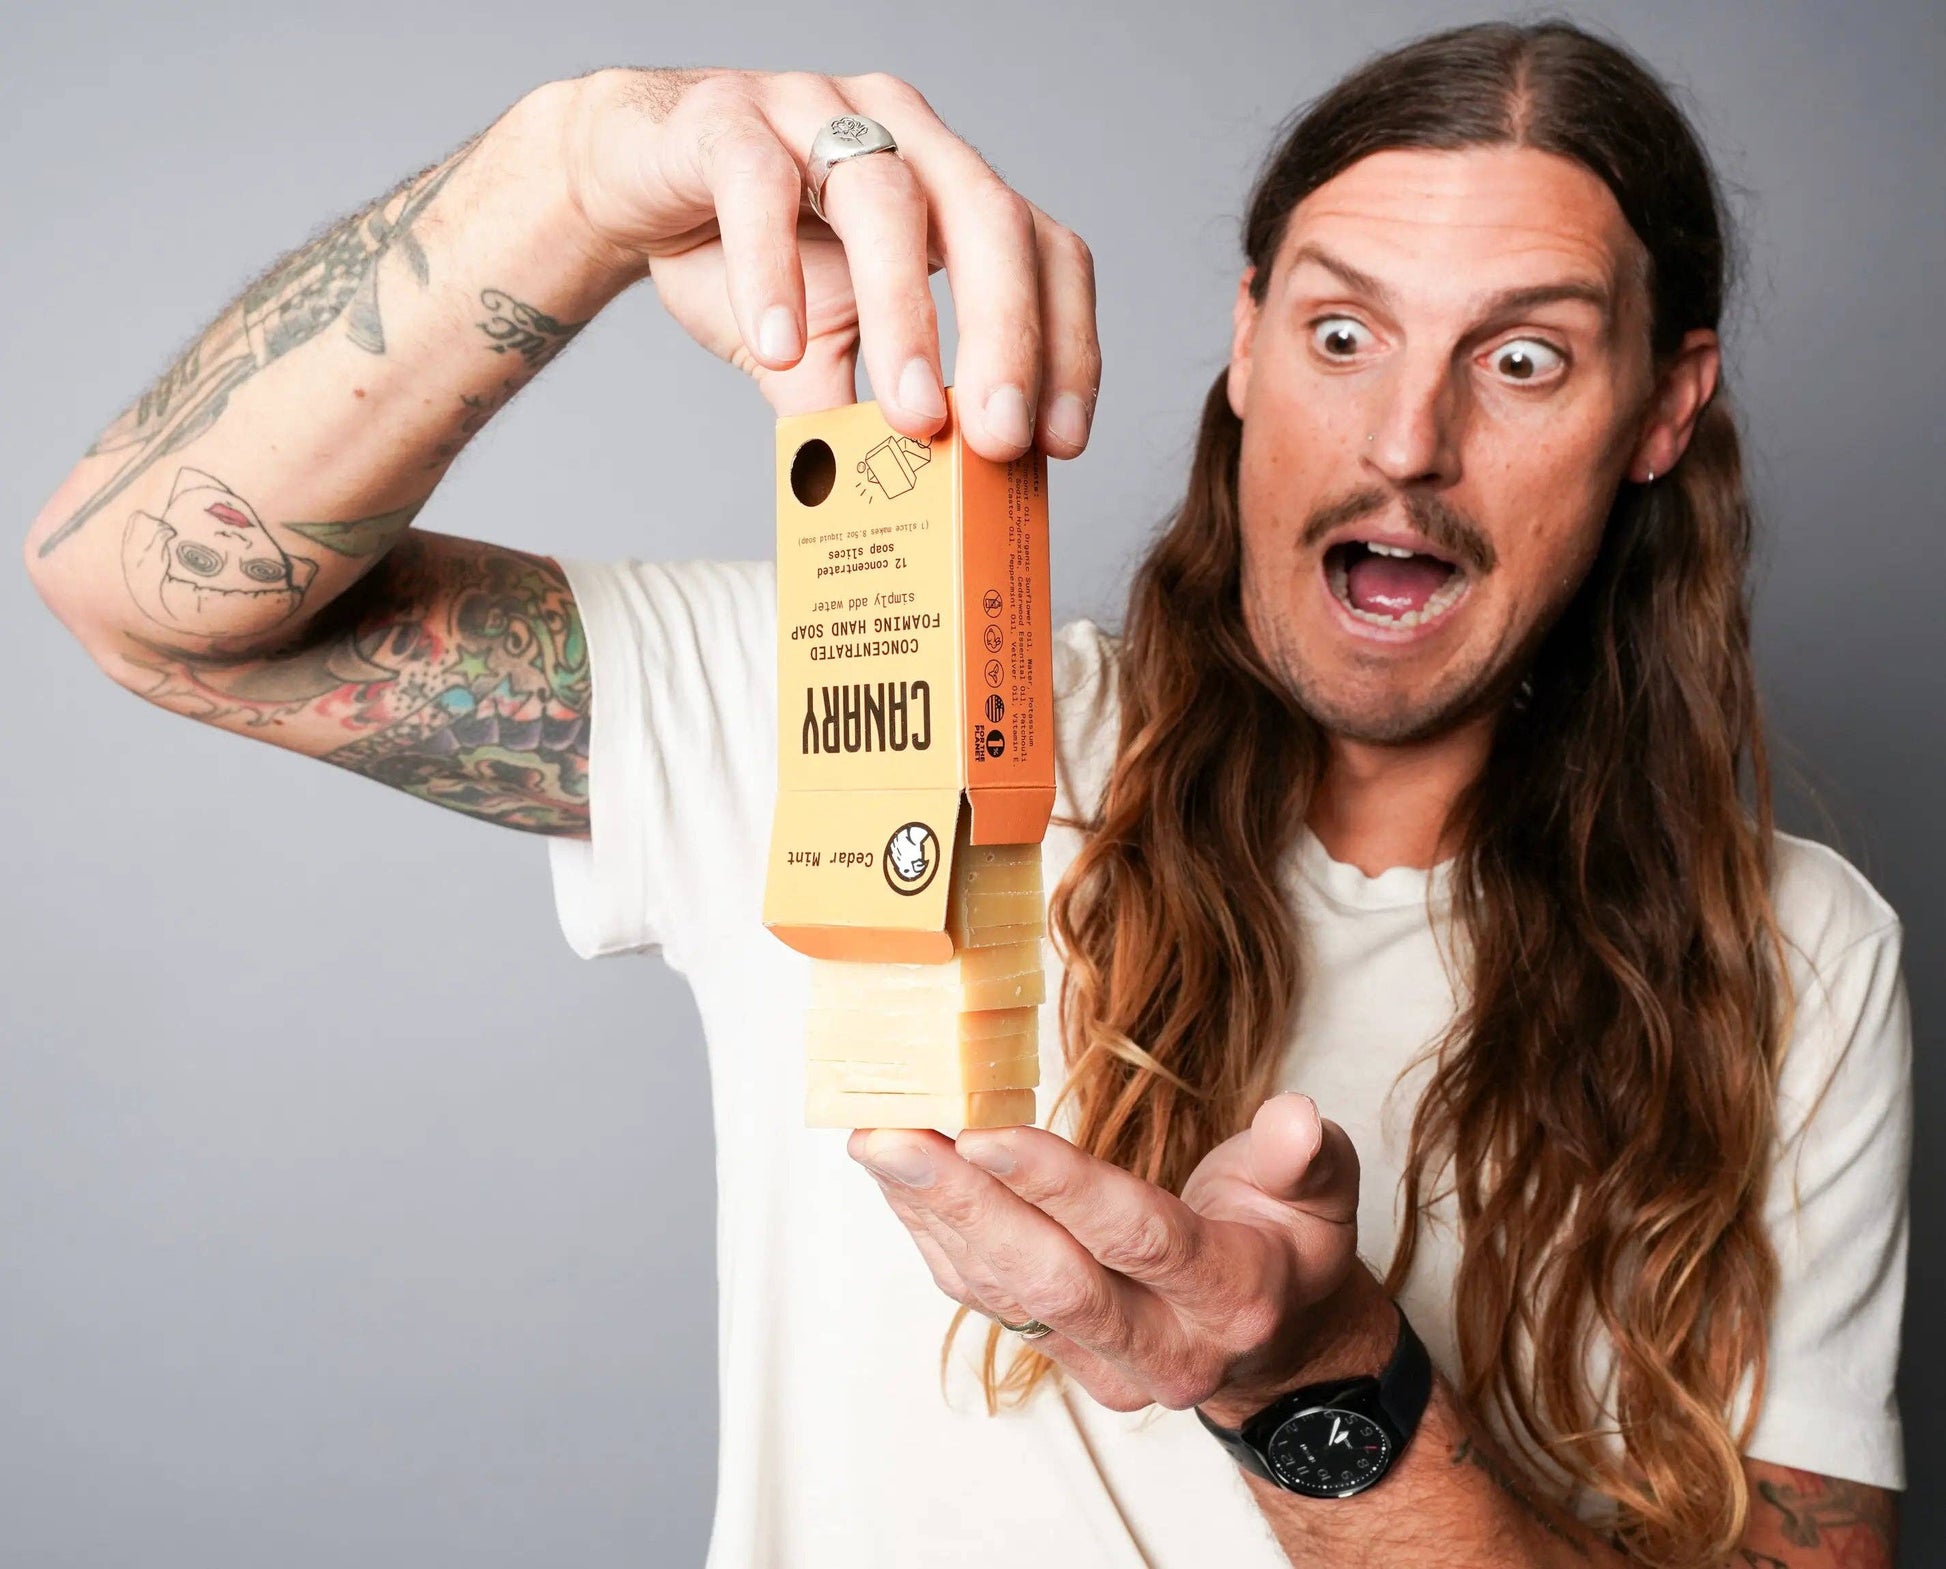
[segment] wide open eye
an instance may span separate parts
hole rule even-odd
[[[265,557],[254,557],[243,561],[240,568],[246,576],[260,583],[282,582],[286,577],[286,570],[283,562]]]
[[[224,563],[222,555],[213,549],[195,542],[186,541],[179,544],[176,552],[179,563],[192,573],[207,577],[215,576],[221,571]]]
[[[1364,325],[1352,318],[1339,316],[1320,319],[1312,326],[1312,342],[1321,354],[1330,359],[1348,359],[1373,345],[1374,337]]]
[[[1523,382],[1545,381],[1566,363],[1565,355],[1542,339],[1522,338],[1504,343],[1492,353],[1491,361],[1495,370],[1506,379]]]

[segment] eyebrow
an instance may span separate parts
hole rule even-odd
[[[1571,278],[1549,283],[1512,288],[1491,296],[1480,302],[1476,314],[1483,321],[1494,321],[1558,301],[1573,300],[1593,305],[1601,315],[1605,331],[1614,325],[1613,301],[1609,290],[1600,283],[1583,279]],[[1397,295],[1386,283],[1330,253],[1314,242],[1305,242],[1293,252],[1291,270],[1308,261],[1332,273],[1350,288],[1369,297],[1389,311],[1396,311]]]

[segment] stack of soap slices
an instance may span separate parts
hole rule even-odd
[[[962,835],[951,866],[946,919],[955,952],[944,963],[924,964],[814,960],[807,1034],[807,1127],[933,1128],[952,1136],[965,1128],[1032,1124],[1039,1081],[1038,1006],[1045,998],[1040,944],[1045,928],[1039,844],[972,845]]]

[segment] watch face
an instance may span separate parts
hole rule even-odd
[[[1386,1432],[1370,1418],[1351,1411],[1326,1407],[1299,1413],[1280,1425],[1263,1448],[1267,1461],[1286,1488],[1314,1497],[1344,1497],[1362,1490],[1384,1474],[1392,1455],[1392,1443]]]

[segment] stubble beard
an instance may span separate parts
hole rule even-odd
[[[1246,564],[1243,596],[1245,625],[1262,661],[1303,711],[1332,739],[1375,745],[1407,746],[1437,739],[1498,706],[1518,680],[1508,665],[1495,666],[1488,658],[1440,670],[1429,688],[1418,691],[1399,691],[1381,659],[1375,661],[1368,684],[1354,677],[1333,677],[1314,670],[1304,662],[1301,635],[1285,608],[1250,586],[1252,576]]]

